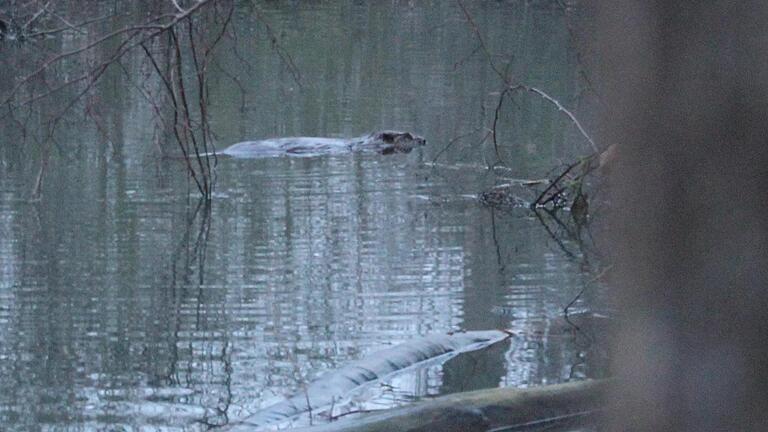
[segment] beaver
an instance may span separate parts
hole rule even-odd
[[[300,137],[278,138],[241,142],[216,153],[233,157],[244,158],[262,158],[288,156],[304,157],[355,152],[373,152],[384,155],[399,153],[410,153],[414,148],[426,145],[426,140],[422,137],[409,132],[391,131],[381,131],[350,139],[344,139],[313,137]]]

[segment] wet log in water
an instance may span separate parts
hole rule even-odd
[[[592,415],[602,408],[607,384],[603,379],[522,389],[505,388],[454,394],[411,406],[381,412],[355,419],[344,420],[316,427],[301,429],[306,432],[350,432],[431,431],[458,432],[520,430],[537,430],[536,426],[551,425],[558,422]]]
[[[282,401],[259,410],[239,420],[233,421],[229,430],[248,430],[287,421],[301,414],[340,404],[353,392],[380,380],[390,378],[406,370],[428,365],[442,363],[459,354],[482,349],[509,338],[511,333],[498,330],[459,332],[446,335],[435,334],[414,339],[374,353],[363,359],[352,362],[334,371],[330,371],[315,381],[309,384],[304,391]]]

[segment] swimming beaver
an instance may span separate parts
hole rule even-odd
[[[426,141],[423,137],[406,132],[392,131],[381,131],[350,139],[342,139],[311,137],[300,137],[278,138],[255,141],[248,141],[235,144],[217,153],[240,158],[261,158],[287,156],[305,157],[353,152],[374,152],[384,155],[396,153],[409,153],[416,147],[425,145]]]

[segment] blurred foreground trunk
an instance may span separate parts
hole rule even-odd
[[[619,400],[621,408],[606,430],[661,431],[764,430],[768,424],[768,306],[768,229],[768,25],[768,4],[764,1],[649,2],[620,0],[601,4],[596,25],[600,75],[608,108],[603,117],[603,143],[618,143],[620,169],[613,170],[612,195],[614,210],[610,228],[616,261],[614,279],[627,323],[617,339],[614,372],[619,379],[613,400]]]

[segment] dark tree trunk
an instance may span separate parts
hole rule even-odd
[[[663,431],[764,430],[768,422],[768,280],[768,30],[768,3],[760,0],[677,2],[619,0],[602,3],[596,28],[600,75],[609,110],[604,115],[603,143],[617,143],[620,169],[613,170],[612,193],[614,211],[610,226],[615,259],[614,280],[627,321],[615,344],[616,397],[623,407],[608,430]]]

